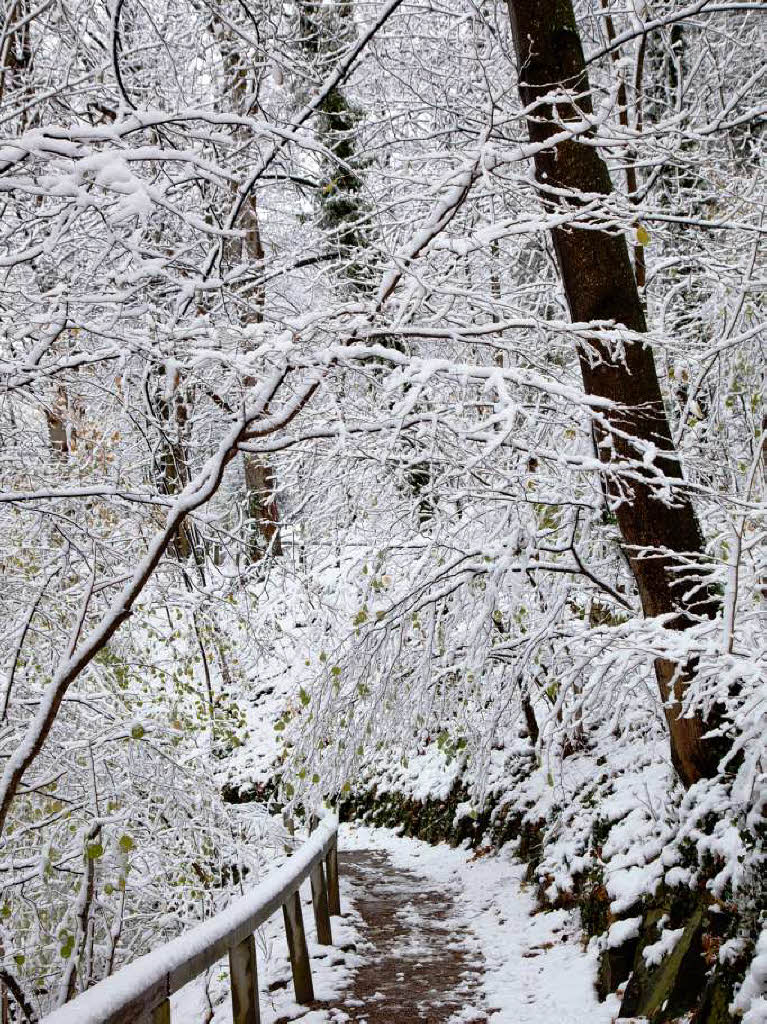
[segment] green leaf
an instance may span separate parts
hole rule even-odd
[[[302,687],[301,687],[299,691],[299,697],[302,705],[307,706],[310,702],[310,696],[308,692]]]
[[[131,737],[135,740],[141,740],[145,734],[145,728],[140,724],[135,724],[131,729]]]
[[[90,860],[96,860],[102,857],[104,853],[104,848],[101,843],[97,842],[88,845],[86,849],[87,858]]]
[[[133,838],[129,834],[125,834],[120,837],[118,845],[121,851],[127,853],[134,849],[135,845]]]

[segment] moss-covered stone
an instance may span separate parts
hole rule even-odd
[[[650,907],[645,916],[634,959],[633,970],[621,1004],[620,1017],[644,1017],[653,1023],[671,1020],[694,1007],[705,985],[707,967],[703,958],[701,941],[704,913],[704,907],[697,903],[684,922],[674,922],[670,914],[669,900],[666,898]],[[683,928],[680,938],[659,964],[648,964],[644,954],[648,947],[659,941],[662,929],[660,921],[667,918],[667,927]]]
[[[640,937],[636,936],[627,940],[619,946],[605,948],[600,954],[596,985],[599,1001],[604,1001],[610,993],[617,990],[619,986],[629,978],[631,974]]]
[[[732,982],[724,975],[720,974],[710,979],[704,990],[703,996],[696,1015],[696,1024],[732,1024],[734,1019],[729,1009],[734,994]]]
[[[602,934],[607,928],[609,924],[609,914],[610,898],[604,883],[601,871],[592,871],[587,877],[587,881],[580,885],[578,903],[581,914],[581,925],[587,937],[591,937]]]
[[[432,843],[447,842],[454,846],[468,843],[472,849],[488,837],[495,846],[494,835],[504,835],[515,826],[505,818],[497,827],[494,821],[495,804],[491,798],[479,813],[457,817],[458,806],[468,801],[468,792],[458,782],[444,800],[428,799],[421,801],[393,792],[379,793],[374,786],[369,791],[352,793],[339,803],[339,814],[342,821],[357,819],[379,826],[397,828],[404,835]]]

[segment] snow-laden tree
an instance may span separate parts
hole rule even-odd
[[[658,3],[628,12],[614,3],[565,5],[480,3],[269,4],[57,1],[48,5],[8,4],[3,18],[0,163],[2,563],[0,677],[5,978],[12,993],[35,1009],[60,1001],[217,903],[240,877],[246,827],[218,803],[214,773],[233,748],[272,751],[273,727],[254,702],[276,685],[284,797],[306,803],[341,792],[362,766],[432,744],[467,759],[479,790],[491,751],[521,728],[553,769],[606,722],[629,742],[636,729],[671,734],[671,753],[686,786],[718,771],[748,801],[763,770],[764,488],[763,338],[762,23],[756,3]],[[178,799],[193,777],[200,797]]]

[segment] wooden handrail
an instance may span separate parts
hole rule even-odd
[[[228,953],[229,959],[234,1024],[260,1024],[254,931],[282,906],[297,1002],[307,1004],[314,998],[299,892],[300,885],[311,876],[314,913],[319,943],[331,944],[329,911],[338,913],[337,818],[325,816],[299,850],[283,866],[265,878],[255,889],[209,920],[133,962],[43,1018],[42,1024],[170,1024],[170,996]]]

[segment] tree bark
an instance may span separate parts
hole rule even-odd
[[[672,506],[662,501],[650,483],[632,482],[630,489],[610,474],[606,484],[646,616],[673,615],[668,627],[683,630],[701,617],[715,618],[721,605],[711,584],[695,581],[705,574],[694,565],[705,545],[692,502],[682,488],[675,489]],[[627,342],[620,353],[595,333],[590,341],[579,344],[578,356],[586,393],[616,402],[622,409],[609,415],[607,426],[594,431],[600,460],[616,468],[632,461],[648,482],[652,470],[643,466],[642,457],[649,442],[658,450],[653,464],[667,477],[682,480],[681,466],[672,440],[651,348],[641,342]],[[531,141],[542,142],[562,131],[563,122],[580,121],[593,110],[583,53],[571,0],[507,0],[518,62],[520,97],[529,111],[527,122]],[[611,321],[643,334],[648,330],[624,235],[580,228],[577,223],[551,230],[558,263],[572,318],[578,322]],[[722,740],[703,740],[705,730],[721,724],[721,709],[708,717],[680,717],[681,702],[694,672],[694,664],[680,665],[658,658],[655,669],[669,727],[672,760],[685,787],[715,773],[725,747]],[[613,190],[608,168],[595,146],[572,138],[543,151],[535,157],[536,178],[545,208],[579,210],[586,195],[607,195]]]
[[[262,457],[251,455],[245,455],[245,480],[248,499],[248,525],[249,533],[246,547],[250,561],[257,562],[269,550],[273,556],[280,557],[283,552],[280,530],[280,519],[275,490],[277,485],[273,466]]]
[[[274,558],[283,554],[280,527],[280,517],[276,494],[276,472],[266,457],[245,453],[244,458],[244,475],[247,500],[245,532],[245,555],[252,564],[260,561],[268,551]],[[263,323],[266,295],[263,279],[265,256],[261,235],[256,195],[252,192],[244,201],[237,225],[243,234],[239,241],[225,244],[224,255],[226,260],[249,265],[256,281],[245,302],[245,308],[240,317],[242,324]],[[214,16],[211,20],[211,26],[217,36],[222,56],[225,86],[234,109],[244,116],[250,114],[258,84],[253,81],[253,63],[248,54],[242,52],[242,41],[235,36],[227,20]],[[258,382],[252,377],[246,377],[243,382],[245,387],[251,388]]]

